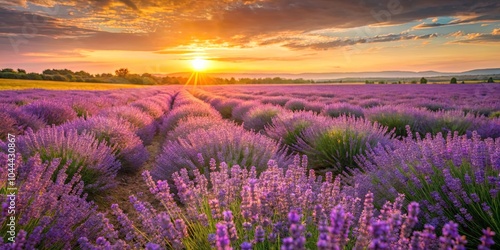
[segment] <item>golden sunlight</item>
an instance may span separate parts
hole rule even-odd
[[[193,70],[198,72],[206,70],[208,65],[208,61],[204,59],[200,58],[196,58],[192,60],[191,63]]]

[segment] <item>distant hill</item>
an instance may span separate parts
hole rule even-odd
[[[229,78],[233,77],[238,78],[255,78],[280,77],[290,79],[295,79],[300,78],[318,80],[332,80],[348,78],[355,78],[359,79],[366,78],[411,78],[428,77],[451,76],[459,76],[472,75],[476,76],[481,75],[496,75],[500,74],[500,68],[493,68],[489,69],[477,69],[461,72],[449,72],[427,71],[416,72],[412,71],[390,71],[368,72],[337,72],[315,73],[285,74],[275,73],[211,73],[207,75],[212,77]],[[168,76],[176,76],[189,77],[191,73],[189,72],[181,72],[179,73],[168,74]]]

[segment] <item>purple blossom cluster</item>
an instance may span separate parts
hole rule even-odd
[[[136,130],[136,135],[140,137],[144,144],[147,145],[151,144],[156,133],[157,125],[153,117],[135,107],[129,106],[119,106],[111,108],[102,110],[98,113],[101,116],[117,119],[121,119],[126,121],[130,123],[134,127],[133,130]]]
[[[97,212],[97,206],[90,202],[86,201],[86,196],[83,192],[84,185],[78,171],[70,179],[66,173],[68,166],[57,160],[44,164],[37,154],[25,161],[18,158],[16,171],[17,177],[16,182],[18,189],[15,198],[15,209],[17,216],[16,226],[17,232],[15,243],[7,241],[1,236],[0,241],[0,249],[47,249],[51,248],[68,249],[76,247],[78,238],[83,237],[96,240],[96,235],[105,234],[105,228],[103,224],[103,215]],[[2,206],[2,215],[0,219],[0,229],[5,236],[9,226],[6,219],[12,216],[7,214],[8,208],[11,204],[11,197],[3,194],[0,198]],[[0,172],[0,186],[6,187],[7,171]],[[0,161],[6,162],[7,154],[0,153]],[[55,175],[55,181],[51,180]]]
[[[85,242],[83,249],[94,249],[104,243],[110,246],[127,244],[127,247],[159,249],[169,248],[178,249],[280,249],[342,249],[346,248],[369,249],[465,249],[467,239],[459,234],[458,225],[451,221],[445,223],[440,237],[433,225],[424,225],[422,229],[418,229],[421,211],[419,203],[411,201],[406,208],[404,195],[399,195],[393,202],[387,201],[380,210],[374,207],[374,195],[369,191],[363,199],[350,195],[342,190],[340,178],[333,179],[332,173],[327,173],[324,179],[307,169],[307,158],[296,157],[293,163],[284,168],[271,161],[267,169],[258,175],[255,168],[248,170],[238,165],[229,166],[223,162],[217,166],[213,158],[210,162],[208,177],[195,170],[191,178],[185,169],[173,174],[177,194],[172,193],[168,183],[162,180],[155,182],[148,171],[144,172],[143,176],[152,193],[161,203],[161,209],[154,208],[150,203],[131,196],[130,200],[140,217],[133,220],[116,205],[112,205],[112,210],[123,229],[117,232],[119,238],[101,237],[93,243],[86,238],[81,238],[79,242]],[[478,249],[490,249],[493,245],[494,232],[485,228]]]
[[[85,191],[90,193],[106,189],[114,186],[114,179],[121,166],[113,154],[113,149],[98,141],[91,132],[80,134],[73,130],[66,131],[60,127],[51,127],[35,132],[29,129],[24,136],[18,137],[17,142],[18,149],[25,160],[38,154],[42,161],[47,162],[59,161],[60,167],[67,164],[66,173],[68,176],[68,180],[72,178],[74,174],[79,173],[85,185]],[[53,174],[57,174],[58,170]]]
[[[379,146],[370,151],[367,155],[359,157],[359,162],[364,173],[359,173],[350,178],[350,183],[359,183],[362,188],[355,191],[368,190],[374,191],[381,199],[394,199],[398,193],[404,193],[409,200],[420,202],[423,212],[422,220],[438,228],[450,220],[457,221],[461,232],[467,232],[471,241],[480,242],[481,230],[488,227],[497,232],[500,230],[496,222],[500,220],[500,207],[498,203],[500,188],[500,141],[489,138],[482,141],[477,133],[473,133],[471,138],[450,133],[445,138],[439,133],[436,137],[429,136],[415,139],[406,138],[402,141],[395,141],[392,148]],[[500,240],[496,235],[496,242]]]
[[[141,168],[144,163],[148,158],[148,153],[141,140],[133,131],[130,123],[122,119],[116,119],[100,116],[96,116],[88,119],[81,118],[64,124],[62,127],[66,130],[75,130],[80,134],[87,133],[91,133],[101,142],[105,142],[108,146],[112,147],[117,158],[121,163],[123,171],[136,171]]]

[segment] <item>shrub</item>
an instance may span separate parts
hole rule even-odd
[[[245,130],[241,127],[227,124],[229,126],[219,127],[214,127],[207,129],[197,129],[188,134],[184,138],[180,138],[176,141],[167,141],[162,150],[162,152],[157,158],[152,174],[157,179],[170,180],[171,174],[181,169],[186,168],[191,171],[197,169],[203,173],[209,173],[204,167],[208,165],[208,160],[212,157],[216,157],[217,162],[228,162],[228,163],[247,167],[254,166],[261,172],[270,159],[278,159],[286,162],[286,158],[279,148],[278,144],[274,141],[262,135],[256,134]]]
[[[112,147],[117,158],[121,163],[122,166],[121,171],[135,171],[139,170],[148,158],[148,153],[139,137],[137,137],[131,129],[131,124],[124,120],[105,117],[97,116],[86,120],[81,118],[63,125],[66,130],[74,129],[80,134],[91,132],[100,142],[106,142],[108,146]]]
[[[140,109],[148,114],[155,119],[161,117],[164,113],[162,107],[155,102],[150,100],[140,100],[131,104],[131,106],[136,107]]]
[[[317,101],[313,101],[315,102],[307,102],[305,105],[305,106],[304,110],[308,111],[312,111],[316,113],[320,113],[322,110],[325,104]]]
[[[304,130],[298,139],[296,144],[291,147],[297,151],[307,155],[310,160],[311,167],[318,170],[332,170],[336,174],[351,174],[352,169],[359,167],[355,161],[356,156],[365,153],[368,147],[380,144],[384,145],[389,144],[392,135],[386,128],[379,125],[377,123],[373,124],[367,120],[344,116],[339,118],[334,119],[332,123],[326,126],[316,126],[310,127]]]
[[[304,110],[306,106],[306,104],[304,101],[297,99],[289,99],[284,106],[284,108],[289,110],[294,111]]]
[[[78,172],[85,185],[85,191],[94,193],[106,189],[115,185],[114,179],[120,167],[113,154],[113,150],[104,144],[99,142],[92,134],[85,133],[78,135],[76,131],[70,130],[65,132],[61,127],[53,127],[40,130],[36,133],[29,129],[24,136],[18,138],[18,143],[19,151],[25,160],[38,154],[43,162],[59,161],[59,167],[54,173],[54,177],[59,173],[56,171],[66,165],[66,172],[69,181]]]
[[[86,237],[96,241],[96,235],[107,234],[105,224],[107,220],[97,212],[97,206],[85,200],[86,196],[82,194],[83,185],[77,173],[66,183],[67,177],[65,173],[68,166],[60,164],[56,159],[49,164],[44,164],[36,155],[25,162],[16,162],[16,174],[15,187],[18,188],[15,202],[16,224],[17,235],[14,243],[8,243],[3,241],[8,235],[7,210],[10,200],[6,189],[1,189],[0,203],[3,207],[3,212],[0,218],[0,229],[3,234],[0,240],[0,249],[71,249],[77,247],[77,238]],[[0,171],[0,187],[7,187],[7,171]],[[0,162],[7,162],[7,155],[0,153]],[[55,177],[55,182],[50,181],[58,168],[62,168]]]
[[[101,111],[99,114],[103,116],[112,118],[117,119],[122,119],[127,121],[134,126],[136,133],[141,139],[145,145],[151,144],[155,135],[156,131],[156,124],[153,118],[139,109],[135,107],[127,106],[121,106],[119,107],[115,107]]]
[[[272,119],[271,125],[265,127],[265,134],[271,138],[284,144],[288,146],[292,146],[296,144],[297,140],[305,129],[316,126],[327,126],[333,122],[330,118],[319,116],[312,112],[300,111],[298,112],[282,112]]]
[[[410,107],[400,106],[383,106],[370,109],[365,112],[366,117],[371,121],[376,122],[384,126],[388,127],[389,130],[395,130],[395,134],[398,136],[406,136],[407,134],[406,126],[409,125],[413,134],[418,132],[422,135],[432,131],[434,121],[433,118],[429,112],[424,110]]]
[[[274,96],[272,97],[265,97],[261,99],[261,102],[264,104],[269,104],[273,105],[284,106],[289,100],[289,98],[287,97]],[[277,94],[275,95],[283,95],[281,94],[275,93]]]
[[[177,140],[181,138],[184,138],[193,131],[200,129],[207,130],[213,127],[220,127],[233,126],[234,124],[225,120],[223,120],[217,117],[208,117],[188,116],[188,117],[181,119],[178,123],[176,127],[167,134],[167,139],[173,141]]]
[[[359,102],[359,106],[361,106],[363,108],[371,108],[379,106],[383,106],[383,102],[377,99],[367,99]]]
[[[73,119],[77,118],[77,114],[70,106],[60,102],[55,102],[42,100],[40,101],[36,101],[22,107],[22,111],[36,116],[43,120],[50,125],[59,125],[67,121],[73,120]]]
[[[276,106],[268,105],[260,105],[252,108],[247,112],[243,119],[243,125],[246,129],[251,130],[259,131],[264,130],[265,126],[270,125],[272,121],[272,119],[280,113],[285,111],[281,108]]]
[[[192,116],[201,117],[205,117],[221,118],[221,115],[215,110],[208,105],[203,103],[203,105],[189,104],[179,106],[173,109],[168,115],[163,118],[162,123],[160,130],[161,134],[166,134],[166,132],[172,130],[177,126],[178,122],[186,117]]]
[[[87,98],[75,98],[77,99],[73,99],[72,104],[71,103],[72,108],[76,113],[78,117],[82,117],[87,118],[93,115],[98,113],[100,108],[95,104],[94,100],[90,100]]]
[[[434,137],[428,135],[425,139],[415,141],[409,138],[397,143],[393,149],[377,147],[360,160],[362,168],[366,174],[358,176],[358,182],[365,186],[367,190],[375,191],[377,196],[383,199],[394,199],[398,193],[404,193],[409,200],[420,202],[423,212],[421,219],[425,222],[438,227],[450,220],[456,220],[460,225],[460,231],[467,234],[472,243],[479,244],[481,233],[477,231],[490,226],[495,232],[500,232],[500,226],[496,222],[500,221],[500,206],[498,202],[500,186],[500,141],[491,139],[482,140],[475,132],[470,139],[465,136],[458,136],[456,133],[445,138],[440,134]],[[495,241],[500,243],[500,235],[495,235]]]
[[[232,113],[232,117],[236,122],[241,123],[242,123],[245,116],[249,110],[255,107],[260,106],[260,103],[255,101],[247,101],[239,104],[235,107],[233,108]]]
[[[480,117],[476,118],[473,114],[468,114],[464,115],[464,113],[460,111],[442,111],[434,113],[434,121],[430,132],[435,136],[438,132],[442,132],[445,137],[448,132],[458,132],[460,136],[465,134],[469,131],[476,129],[479,125],[481,119]]]
[[[29,128],[36,132],[37,131],[42,128],[46,127],[47,125],[44,121],[37,116],[32,114],[27,113],[19,109],[15,109],[9,112],[8,110],[9,115],[16,120],[16,126],[19,130],[19,133],[22,133]]]
[[[497,119],[485,120],[477,127],[477,133],[483,138],[499,138],[500,136],[500,118],[495,118]],[[469,131],[466,133],[470,136],[473,132]]]
[[[17,121],[11,117],[9,113],[0,110],[0,140],[5,140],[8,136],[8,134],[12,134],[17,135],[19,131],[19,129],[17,126]]]
[[[360,117],[364,117],[363,109],[361,107],[357,106],[347,103],[337,103],[333,104],[327,105],[322,109],[322,114],[331,117],[349,116],[353,116],[358,118]]]
[[[219,112],[222,116],[222,118],[227,119],[231,118],[234,107],[238,106],[241,102],[242,101],[228,99],[230,100],[226,100],[218,101],[219,102],[212,101],[211,104],[215,109],[219,111]]]

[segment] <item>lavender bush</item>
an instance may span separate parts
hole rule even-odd
[[[367,189],[374,191],[381,198],[393,199],[399,193],[404,193],[409,200],[420,202],[423,212],[421,218],[426,222],[438,227],[450,220],[458,221],[460,231],[467,235],[471,242],[479,244],[482,229],[488,227],[499,233],[500,227],[497,223],[500,219],[500,207],[498,203],[500,187],[500,141],[491,139],[481,140],[477,133],[473,133],[472,138],[449,134],[445,139],[440,133],[434,137],[429,135],[423,139],[413,140],[407,137],[404,141],[396,143],[393,149],[377,147],[360,160],[362,168],[366,174],[361,174],[353,177]],[[497,234],[495,241],[500,242]]]
[[[61,102],[57,102],[45,101],[37,101],[29,104],[22,107],[22,110],[27,113],[34,115],[38,117],[50,125],[54,124],[55,125],[59,125],[67,121],[73,120],[73,119],[77,118],[77,114],[71,107],[66,104]]]
[[[205,117],[214,117],[221,118],[220,114],[215,110],[206,104],[202,105],[191,104],[187,104],[175,108],[162,120],[162,124],[160,130],[161,134],[166,134],[167,131],[174,129],[177,125],[179,121],[186,117],[192,116]]]
[[[246,102],[242,102],[232,109],[232,117],[235,121],[239,123],[243,123],[243,120],[248,111],[253,108],[260,105],[258,102],[254,101],[244,101]]]
[[[266,126],[271,124],[273,118],[282,112],[286,112],[281,108],[276,106],[268,105],[262,105],[251,108],[246,114],[243,119],[243,125],[246,129],[251,130],[259,131],[264,130]]]
[[[80,134],[92,132],[95,137],[101,142],[105,142],[108,146],[112,147],[117,158],[121,163],[122,167],[121,168],[122,171],[135,171],[139,170],[148,158],[148,153],[139,137],[131,130],[132,126],[127,121],[100,116],[96,116],[86,120],[81,118],[63,125],[64,130],[76,130]]]
[[[378,107],[367,110],[365,114],[369,120],[377,122],[380,124],[389,128],[389,130],[395,130],[395,135],[402,137],[407,135],[406,125],[409,125],[411,129],[413,134],[417,133],[424,135],[432,131],[433,123],[434,121],[429,112],[427,111],[415,108],[403,106],[381,106],[383,107]]]
[[[97,212],[97,207],[91,202],[85,200],[86,196],[83,192],[83,185],[77,172],[69,181],[66,172],[68,165],[61,166],[57,159],[48,164],[43,164],[37,155],[36,155],[24,162],[16,161],[16,187],[18,188],[16,198],[16,226],[17,233],[15,243],[9,243],[7,238],[11,235],[6,232],[10,229],[8,218],[13,214],[8,214],[8,210],[10,199],[5,188],[7,184],[7,171],[1,171],[0,187],[2,210],[2,215],[0,219],[0,227],[3,237],[0,237],[0,249],[71,249],[76,247],[78,238],[83,237],[96,240],[96,236],[107,233],[103,224],[106,221],[103,216]],[[7,162],[7,155],[0,153],[0,162]],[[55,183],[51,180],[55,174]]]
[[[386,145],[391,143],[392,132],[388,132],[387,128],[375,123],[373,124],[367,120],[350,117],[342,116],[323,126],[313,126],[305,129],[297,139],[296,144],[292,145],[293,149],[308,156],[311,161],[311,167],[318,170],[333,169],[336,174],[350,174],[350,171],[358,165],[354,160],[357,155],[364,154],[368,147],[380,144]]]
[[[161,117],[164,113],[164,111],[160,105],[155,102],[154,101],[145,99],[146,100],[140,100],[135,102],[131,104],[131,106],[136,107],[140,109],[155,119]]]
[[[169,180],[172,174],[181,169],[186,168],[190,170],[198,170],[205,174],[209,172],[205,168],[210,158],[215,156],[218,162],[226,162],[246,166],[255,166],[261,172],[266,165],[268,160],[273,158],[278,159],[283,162],[287,161],[286,156],[280,151],[277,143],[267,137],[244,130],[242,127],[231,124],[224,126],[216,126],[206,129],[201,128],[194,130],[183,137],[175,141],[167,141],[164,146],[161,153],[157,158],[152,174],[156,179]]]
[[[296,111],[305,110],[306,104],[307,103],[302,100],[298,99],[289,99],[284,106],[284,108],[292,111]]]
[[[19,127],[17,125],[17,121],[13,118],[11,117],[9,113],[1,111],[0,112],[0,140],[5,140],[8,136],[8,134],[12,134],[16,135],[19,131]]]
[[[24,159],[28,159],[33,156],[38,155],[43,162],[59,161],[59,169],[54,170],[54,179],[61,167],[66,166],[66,173],[68,176],[68,182],[78,172],[85,185],[85,192],[93,193],[115,186],[114,179],[121,165],[116,160],[112,149],[97,140],[92,133],[83,133],[80,135],[74,130],[65,131],[59,127],[53,127],[51,128],[43,129],[35,133],[31,130],[27,131],[26,135],[18,138],[17,146]]]
[[[103,110],[98,115],[118,119],[122,119],[127,121],[135,127],[136,133],[141,139],[145,145],[151,144],[155,135],[156,131],[156,124],[153,118],[147,114],[143,112],[138,108],[133,107],[129,106],[121,106]]]
[[[336,103],[334,104],[327,105],[322,109],[322,114],[330,117],[349,116],[360,117],[364,117],[364,113],[362,108],[348,103]]]
[[[274,139],[288,146],[292,146],[297,143],[297,139],[301,136],[303,131],[308,128],[318,126],[327,126],[332,123],[332,119],[323,116],[319,116],[312,112],[299,111],[301,112],[282,112],[272,119],[271,125],[265,127],[265,134]]]

